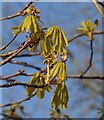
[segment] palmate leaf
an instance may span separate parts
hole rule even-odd
[[[52,97],[51,104],[53,109],[57,109],[59,106],[63,109],[66,109],[67,108],[68,98],[69,100],[68,92],[66,87],[65,82],[60,83],[62,84],[57,85],[56,89]]]
[[[65,81],[67,78],[67,73],[66,64],[64,62],[60,61],[61,62],[57,62],[54,66],[50,74],[51,77],[53,78],[57,76],[58,76],[59,80],[61,81]]]
[[[62,30],[62,29],[56,26],[53,26],[49,28],[46,34],[46,37],[50,39],[50,42],[52,39],[52,43],[53,51],[55,51],[61,54],[63,53],[63,50],[65,46],[68,46],[68,42],[66,38],[65,34]],[[51,45],[51,42],[50,43]]]
[[[40,77],[40,73],[35,73],[30,80],[29,79],[28,85],[32,85],[37,83],[36,82],[39,78]],[[35,89],[34,87],[26,87],[26,94],[29,96],[31,96],[33,92]]]
[[[49,55],[50,53],[51,55],[52,48],[50,44],[50,42],[49,38],[44,37],[41,41],[40,43],[40,47],[42,52],[42,55],[45,57]]]

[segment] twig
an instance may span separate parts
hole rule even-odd
[[[41,71],[41,68],[27,63],[25,62],[21,62],[12,60],[8,61],[12,64],[16,64],[21,65],[27,67],[33,68],[37,70]]]
[[[33,2],[29,2],[21,11],[17,13],[10,16],[4,17],[5,18],[0,18],[0,22],[2,20],[5,20],[17,17],[21,15],[23,15],[24,11],[32,4],[33,4]]]
[[[84,34],[80,33],[76,35],[69,39],[68,42],[71,42],[75,39],[83,36],[87,36]],[[104,31],[95,31],[94,30],[93,35],[99,35],[97,34],[101,35],[99,34],[104,34]]]
[[[26,83],[18,82],[17,81],[15,82],[6,84],[0,85],[0,88],[7,88],[15,86],[22,86],[27,87],[25,86],[30,87],[39,88],[43,88],[47,86],[49,84],[44,84],[39,86],[34,84],[35,85],[30,85]]]
[[[86,76],[74,75],[67,75],[67,78],[71,78],[75,79],[73,78],[77,79],[75,78],[82,79],[97,79],[104,80],[104,76]]]
[[[3,57],[7,57],[13,54],[18,51],[19,48],[15,50],[7,53],[1,54],[0,53],[0,57],[5,58]]]
[[[102,16],[104,19],[104,13],[103,12],[97,3],[96,0],[92,0],[93,3]]]
[[[86,69],[80,76],[82,76],[87,73],[87,72],[90,68],[92,66],[93,54],[93,41],[91,39],[90,44],[90,56],[89,65]]]
[[[19,71],[14,74],[7,76],[6,76],[1,77],[0,75],[0,79],[8,79],[19,75],[23,73],[25,71],[21,69]]]
[[[12,54],[12,55],[1,62],[0,65],[1,66],[5,64],[13,58],[17,56],[20,52],[26,48],[29,42],[29,41],[25,43],[24,44],[16,53]]]
[[[103,8],[104,6],[104,4],[101,2],[96,2],[99,3]]]
[[[104,78],[104,76],[98,76],[100,75],[96,76],[86,76],[74,75],[67,75],[67,78],[71,78],[75,79],[73,78],[84,79],[99,79],[103,80]],[[22,76],[33,76],[35,74],[33,73],[22,73]]]
[[[34,56],[41,55],[41,52],[38,52],[34,53],[30,53],[17,55],[16,57],[30,57]]]
[[[11,106],[16,104],[20,104],[21,103],[29,100],[36,95],[37,92],[35,92],[32,96],[28,97],[25,98],[16,102],[6,104],[2,105],[0,105],[0,108]]]
[[[24,119],[19,117],[15,117],[8,115],[4,113],[0,113],[0,115],[4,116],[2,119],[6,118],[4,119],[8,118],[9,119],[10,118],[16,120],[24,120]]]
[[[14,41],[17,36],[18,35],[14,36],[10,42],[6,45],[1,48],[0,47],[0,51],[4,50],[5,49]]]

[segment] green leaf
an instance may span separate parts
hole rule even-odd
[[[50,74],[52,78],[53,76],[53,78],[59,73],[61,62],[57,62],[54,66]]]
[[[31,28],[31,32],[35,34],[35,33],[40,31],[40,26],[39,26],[35,16],[32,15],[31,17],[32,21]]]
[[[50,92],[52,91],[52,87],[49,85],[45,87],[45,91],[46,89],[49,93]]]
[[[30,80],[29,79],[28,85],[32,85],[37,83],[35,82],[39,79],[40,73],[35,73]],[[31,96],[33,92],[35,89],[34,87],[26,87],[26,94],[29,96]]]
[[[44,88],[38,88],[37,91],[37,97],[40,99],[44,98],[45,92]]]
[[[31,16],[32,15],[28,16],[24,19],[23,26],[22,27],[24,28],[20,28],[26,30],[28,32],[29,29],[31,25]]]
[[[68,91],[65,84],[64,83],[64,87],[62,87],[62,91],[60,100],[61,100],[60,106],[62,109],[66,109],[67,107],[68,99],[69,101]]]
[[[18,28],[18,26],[15,26],[10,29],[12,30],[17,30]]]
[[[59,107],[60,103],[60,99],[61,91],[60,92],[61,86],[59,84],[56,88],[56,89],[52,97],[51,104],[53,109],[57,109]]]
[[[62,37],[62,41],[64,41],[64,43],[68,48],[68,41],[64,32],[61,30]]]

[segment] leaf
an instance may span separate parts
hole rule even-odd
[[[35,34],[35,33],[40,31],[40,26],[39,26],[35,16],[32,15],[32,22],[31,26],[32,24],[31,28],[31,32]]]
[[[53,109],[57,109],[59,107],[60,103],[60,99],[61,91],[60,90],[61,86],[59,84],[56,88],[56,89],[52,97],[51,104]]]
[[[54,26],[53,26],[49,28],[46,34],[46,37],[48,37],[52,36],[52,34],[54,30]]]
[[[26,29],[27,33],[31,25],[31,16],[32,15],[28,16],[24,19],[23,26],[22,26],[25,31]]]
[[[54,78],[58,73],[60,69],[61,62],[57,62],[54,66],[50,74],[52,78],[53,77]]]
[[[15,26],[10,29],[12,30],[17,30],[18,28],[18,26]]]
[[[33,85],[35,82],[36,84],[36,82],[39,78],[40,73],[35,73],[30,80],[29,79],[28,85]],[[26,87],[26,94],[29,96],[31,96],[33,92],[35,89],[34,87]]]
[[[38,88],[37,91],[37,97],[40,99],[44,98],[45,92],[44,88]]]
[[[52,87],[49,85],[45,87],[45,91],[46,89],[49,93],[50,92],[52,91]]]
[[[69,101],[68,91],[66,87],[65,83],[63,83],[63,86],[61,90],[62,90],[61,96],[60,101],[61,99],[60,106],[62,109],[66,109],[67,107],[68,99]]]
[[[61,28],[62,40],[63,42],[64,40],[64,44],[68,47],[68,42],[65,34],[62,30]]]

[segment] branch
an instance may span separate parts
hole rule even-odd
[[[16,102],[6,104],[2,105],[0,105],[0,108],[11,106],[16,104],[20,104],[21,103],[29,100],[36,95],[37,92],[35,92],[32,96],[28,97],[25,98]]]
[[[33,2],[29,2],[21,11],[17,13],[10,16],[4,17],[5,18],[0,18],[0,22],[1,20],[5,20],[17,17],[21,15],[23,16],[24,15],[24,11],[32,4],[33,4]]]
[[[6,45],[1,48],[0,47],[0,51],[4,50],[5,49],[14,41],[17,36],[18,35],[14,36],[10,42]]]
[[[0,67],[1,66],[5,64],[13,58],[17,56],[21,51],[25,49],[30,41],[26,41],[28,42],[24,43],[24,45],[16,52],[9,57],[4,60],[0,63]]]
[[[67,75],[67,78],[71,78],[76,79],[76,78],[81,79],[95,79],[104,80],[104,76],[86,76],[74,75]]]
[[[91,39],[90,44],[90,52],[91,50],[90,56],[89,65],[86,69],[80,76],[82,76],[87,73],[87,72],[90,68],[92,66],[93,54],[93,41]]]
[[[83,36],[87,36],[84,34],[80,33],[76,35],[69,39],[68,42],[71,42],[75,39]],[[97,35],[104,34],[104,31],[97,31],[93,32],[93,35]]]
[[[47,86],[49,84],[44,84],[39,86],[34,84],[35,85],[30,85],[26,83],[16,82],[18,81],[15,82],[6,84],[0,85],[0,88],[7,88],[15,86],[22,86],[27,87],[25,86],[30,87],[39,88],[43,88]]]
[[[27,63],[25,62],[21,62],[12,60],[8,61],[12,64],[16,64],[21,65],[27,67],[33,68],[37,70],[41,71],[41,68]]]
[[[19,119],[17,120],[24,120],[24,119],[19,117],[15,117],[8,115],[4,113],[0,113],[0,115],[4,116],[3,120],[4,119],[6,119],[7,117],[7,119],[11,118],[11,119],[15,120]]]
[[[25,71],[20,69],[17,73],[7,76],[3,76],[2,78],[0,75],[0,79],[8,79],[19,75],[23,73]]]

